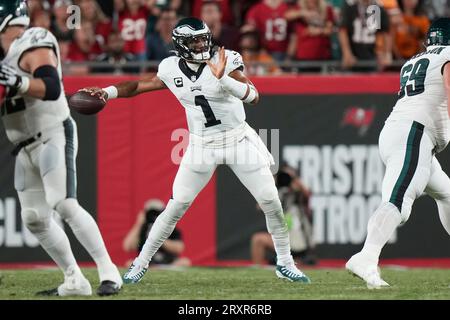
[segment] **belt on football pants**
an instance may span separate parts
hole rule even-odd
[[[42,135],[40,132],[38,134],[32,137],[17,144],[11,153],[15,158],[23,148],[33,143],[39,139]]]

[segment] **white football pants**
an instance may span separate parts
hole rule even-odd
[[[444,222],[450,220],[450,179],[442,169],[438,161],[434,155],[434,146],[429,134],[421,123],[410,121],[388,121],[381,132],[379,139],[379,147],[382,160],[386,166],[386,170],[382,187],[382,202],[385,203],[389,202],[397,208],[401,215],[402,224],[406,222],[410,215],[413,202],[424,192],[434,198],[438,205],[440,218],[449,234],[448,223]]]
[[[120,274],[108,254],[96,222],[78,203],[76,191],[76,157],[78,145],[76,124],[70,117],[58,126],[42,133],[42,137],[37,141],[21,150],[16,159],[15,172],[15,185],[21,205],[22,220],[27,227],[37,238],[41,245],[62,270],[66,272],[70,266],[77,266],[67,237],[63,230],[52,220],[53,209],[68,223],[77,238],[95,261],[97,265],[101,281],[108,280],[121,283]]]
[[[142,264],[147,264],[162,244],[172,232],[175,226],[200,192],[208,182],[216,169],[217,165],[224,164],[229,166],[243,184],[250,192],[257,201],[265,215],[268,230],[274,242],[279,264],[286,265],[293,262],[290,250],[289,236],[274,178],[270,170],[270,166],[274,161],[269,151],[255,131],[247,125],[244,135],[240,135],[233,143],[226,144],[221,147],[208,147],[203,144],[192,142],[192,138],[181,163],[173,184],[173,195],[166,208],[159,216],[151,229],[147,240],[138,258]]]

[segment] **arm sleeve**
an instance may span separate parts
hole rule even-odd
[[[35,79],[40,79],[44,82],[46,90],[45,95],[43,99],[45,101],[56,101],[60,97],[61,93],[61,81],[59,77],[57,69],[54,66],[45,65],[36,69],[33,75]]]

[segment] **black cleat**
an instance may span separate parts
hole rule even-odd
[[[98,289],[97,290],[97,294],[100,296],[107,296],[114,295],[118,294],[121,288],[118,284],[114,282],[109,280],[104,280],[106,281],[102,281]]]
[[[37,296],[59,296],[58,289],[59,288],[55,288],[53,289],[45,290],[37,292],[36,295]]]

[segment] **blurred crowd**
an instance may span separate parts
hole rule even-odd
[[[126,63],[136,61],[159,61],[173,53],[171,33],[178,20],[186,16],[195,16],[205,21],[211,29],[214,43],[240,52],[248,67],[246,72],[251,75],[267,75],[293,71],[285,66],[298,61],[338,61],[340,70],[365,71],[380,71],[394,69],[393,61],[403,61],[424,50],[423,44],[430,22],[437,17],[450,17],[450,0],[238,0],[81,0],[28,0],[32,25],[51,29],[60,43],[61,55],[64,62],[82,62],[87,61],[110,62],[99,67],[79,65],[69,67],[72,73],[104,72],[113,73],[136,73],[144,70]],[[72,4],[78,5],[81,10],[81,22],[79,28],[69,28],[67,22],[72,13],[69,9]],[[319,71],[313,64],[297,64],[296,72]],[[368,66],[361,67],[361,62],[368,62]]]

